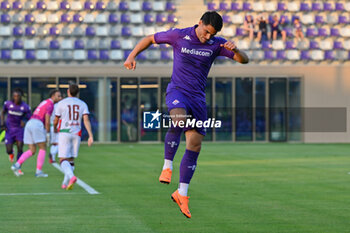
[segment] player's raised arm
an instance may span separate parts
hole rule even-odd
[[[93,143],[93,136],[91,128],[91,124],[89,118],[90,117],[86,114],[82,116],[84,117],[83,118],[84,124],[89,136],[88,141],[88,146],[91,146]]]
[[[219,45],[222,47],[230,51],[233,51],[234,53],[233,60],[234,60],[242,64],[247,64],[249,61],[249,59],[247,55],[242,51],[238,49],[236,45],[232,42],[230,41],[228,41],[223,44]]]
[[[130,70],[135,70],[136,66],[136,62],[135,59],[137,55],[146,49],[153,43],[153,44],[156,43],[154,37],[154,35],[150,35],[145,37],[135,46],[135,47],[129,55],[125,62],[124,63],[124,67]]]

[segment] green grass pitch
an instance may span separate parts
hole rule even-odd
[[[32,158],[23,166],[24,176],[20,178],[13,176],[3,143],[0,147],[0,233],[31,232],[75,232],[122,232],[194,232],[198,233],[245,232],[255,232],[272,233],[293,232],[297,233],[306,232],[350,232],[350,155],[350,144],[252,144],[204,143],[199,159],[198,166],[189,190],[192,219],[186,219],[180,212],[176,204],[171,201],[170,195],[177,187],[179,176],[179,166],[184,150],[183,142],[174,161],[173,182],[169,185],[159,184],[158,179],[163,160],[163,144],[137,144],[95,145],[91,148],[83,145],[76,163],[76,175],[102,194],[90,195],[83,189],[76,185],[73,191],[60,190],[60,186],[63,175],[46,162],[43,170],[49,174],[49,178],[35,178],[34,174],[36,158]],[[52,193],[48,195],[36,196],[30,195],[20,196],[16,195],[10,196],[2,195],[9,193]]]

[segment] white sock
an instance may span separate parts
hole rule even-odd
[[[168,169],[166,168],[171,168],[169,169],[173,170],[173,161],[165,159],[164,161],[163,170]]]
[[[36,169],[36,173],[38,173],[42,171],[40,169]]]
[[[61,167],[65,174],[70,180],[74,175],[73,170],[71,164],[66,160],[65,160],[61,163]]]
[[[55,158],[58,152],[58,145],[51,145],[50,149],[50,153],[52,156],[52,158],[55,162]]]
[[[68,185],[69,180],[70,180],[68,176],[68,175],[65,174],[64,177],[62,184],[63,185]],[[71,166],[73,171],[74,171],[75,167],[76,166]]]
[[[180,183],[179,186],[178,191],[181,196],[187,196],[189,184],[185,183]]]

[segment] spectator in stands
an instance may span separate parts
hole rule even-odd
[[[282,37],[282,40],[285,41],[286,41],[286,31],[282,29],[282,24],[285,25],[285,21],[284,17],[281,17],[281,21],[280,22],[277,15],[274,15],[271,24],[271,36],[273,40],[277,40],[278,37]],[[283,23],[282,21],[283,19]]]
[[[300,24],[300,20],[299,18],[295,18],[293,22],[294,28],[294,34],[296,39],[298,40],[302,40],[304,37],[304,36],[301,23]]]
[[[243,30],[244,29],[246,33],[249,33],[249,39],[252,40],[253,40],[255,35],[257,34],[256,23],[251,14],[250,14],[246,16],[243,26]]]
[[[258,24],[259,30],[257,34],[257,40],[260,42],[265,41],[270,39],[269,27],[267,18],[263,15],[260,15],[258,18]]]

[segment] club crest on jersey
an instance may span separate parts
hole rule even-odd
[[[171,103],[174,105],[176,105],[180,103],[180,101],[176,99]]]
[[[190,40],[192,39],[188,36],[190,35],[185,35],[187,36],[183,37],[183,39],[191,41]]]

